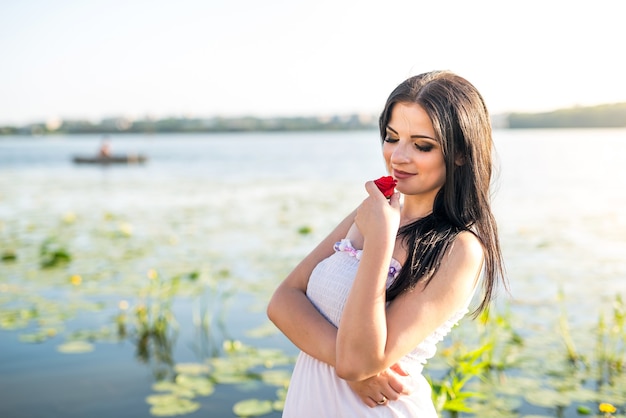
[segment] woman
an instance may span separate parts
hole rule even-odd
[[[294,369],[283,413],[283,417],[437,417],[428,383],[421,373],[426,360],[435,354],[436,345],[469,310],[470,302],[482,276],[482,299],[473,314],[483,311],[492,300],[497,282],[503,279],[503,266],[496,226],[490,207],[489,189],[492,169],[492,141],[489,115],[481,95],[467,80],[450,72],[436,71],[412,77],[400,84],[390,95],[379,120],[383,156],[390,175],[397,181],[396,191],[388,201],[371,180],[365,186],[368,196],[355,211],[345,218],[288,276],[276,290],[268,306],[267,315],[301,351]]]

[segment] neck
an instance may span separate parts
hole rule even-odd
[[[429,199],[428,200],[420,199],[414,197],[408,196],[404,196],[404,203],[402,207],[401,216],[401,225],[405,225],[427,216],[432,213],[433,209],[434,201]]]

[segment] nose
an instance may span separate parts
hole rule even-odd
[[[390,162],[393,164],[402,164],[408,162],[410,159],[407,147],[408,146],[401,141],[394,148],[392,153],[390,157]]]

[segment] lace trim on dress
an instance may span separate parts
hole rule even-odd
[[[358,250],[353,247],[350,240],[346,238],[341,240],[333,245],[336,252],[344,252],[360,261],[362,254],[363,250]],[[396,260],[392,258],[390,264],[388,275],[388,279],[395,279],[399,274],[401,268],[401,264]]]

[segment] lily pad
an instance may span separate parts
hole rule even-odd
[[[62,353],[71,354],[85,353],[90,352],[94,350],[94,345],[85,341],[71,341],[57,346],[57,350]]]
[[[249,417],[260,416],[268,414],[273,411],[273,406],[272,401],[267,400],[247,399],[236,403],[233,407],[233,413],[240,417]]]
[[[560,406],[561,407],[565,407],[570,405],[571,401],[568,396],[564,394],[547,388],[542,388],[544,389],[534,391],[526,394],[525,397],[526,401],[536,406],[552,408]]]
[[[277,411],[282,411],[284,410],[285,400],[283,399],[278,399],[280,400],[275,400],[272,404],[273,409]]]
[[[32,343],[39,343],[43,342],[56,335],[56,330],[52,329],[41,329],[34,333],[28,333],[19,335],[19,339],[21,342]]]
[[[176,383],[170,381],[164,380],[156,382],[152,386],[153,391],[161,392],[174,391],[177,387]]]
[[[163,394],[161,395],[151,395],[146,398],[146,402],[152,405],[150,413],[155,416],[172,416],[188,414],[197,411],[200,407],[200,403],[191,400],[186,398],[182,398],[174,395]]]
[[[208,365],[200,363],[179,363],[175,365],[175,372],[188,375],[199,375],[209,373],[210,369]]]
[[[285,370],[268,370],[260,373],[262,381],[267,384],[282,387],[288,387],[291,377],[291,371]]]
[[[189,398],[189,399],[194,398],[197,394],[195,391],[189,388],[179,385],[174,382],[168,381],[160,381],[152,385],[153,390],[160,392],[170,392],[162,395],[170,395],[178,397]]]
[[[506,379],[506,383],[507,384],[503,385],[498,382],[491,388],[500,394],[507,395],[518,395],[522,393],[526,393],[538,391],[542,391],[541,384],[538,380],[530,377],[513,376]]]
[[[514,412],[514,408],[507,407],[501,408],[494,402],[488,402],[490,403],[476,405],[472,405],[472,413],[474,417],[487,418],[519,418],[519,413]]]
[[[230,372],[226,370],[221,370],[216,372],[211,376],[220,384],[241,384],[249,382],[256,380],[255,377],[244,372],[240,372],[234,371]]]
[[[175,402],[180,398],[177,396],[170,393],[166,394],[160,394],[150,395],[146,398],[146,402],[151,405],[167,405]]]
[[[192,391],[199,395],[204,396],[208,396],[212,394],[215,390],[214,385],[207,377],[197,376],[193,376],[181,374],[176,377],[176,384],[184,388]]]

